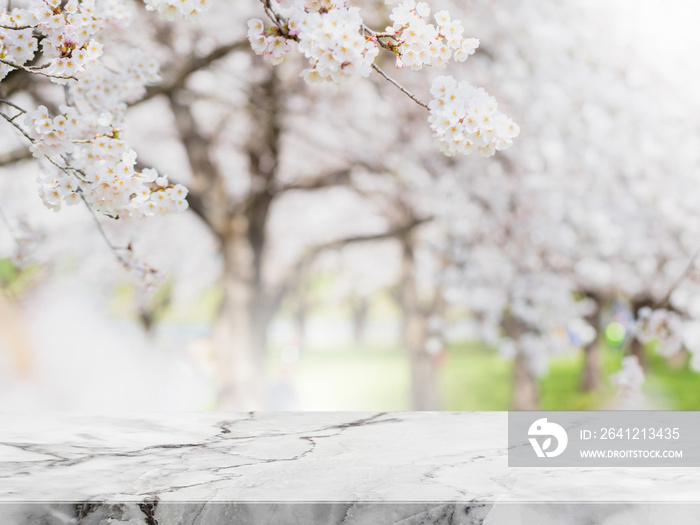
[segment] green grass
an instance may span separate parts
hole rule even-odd
[[[615,391],[607,379],[610,374],[618,370],[621,365],[621,352],[610,349],[603,349],[603,379],[601,387],[598,392],[582,392],[579,387],[585,362],[583,352],[575,355],[554,360],[551,364],[548,373],[540,382],[541,396],[541,408],[545,410],[592,410],[600,407],[614,396]]]
[[[494,350],[477,344],[457,346],[449,350],[449,365],[441,371],[440,379],[445,410],[509,410],[512,395],[512,383],[513,363],[504,359]],[[613,390],[607,382],[597,393],[581,392],[579,386],[584,363],[583,353],[555,359],[551,363],[548,373],[539,380],[540,396],[540,408],[546,410],[590,410],[599,407],[612,396]],[[618,369],[620,365],[620,359],[616,352],[606,351],[604,358],[604,368],[606,375]]]
[[[490,410],[507,410],[511,395],[510,380],[512,372],[512,364],[501,358],[497,352],[482,345],[474,344],[463,344],[450,349],[446,363],[440,370],[440,387],[445,410],[467,411]]]
[[[700,374],[690,369],[686,362],[682,361],[681,366],[675,365],[657,354],[648,352],[646,356],[649,368],[654,373],[648,374],[645,386],[645,392],[659,402],[661,408],[676,410],[700,410]]]
[[[290,373],[303,408],[315,410],[409,410],[409,368],[405,357],[399,349],[391,347],[374,347],[362,348],[345,347],[328,350],[309,349],[305,352]],[[487,410],[509,410],[512,391],[512,363],[504,359],[494,350],[478,344],[465,344],[450,347],[447,358],[439,373],[439,380],[444,410],[466,411]],[[546,376],[540,379],[540,408],[546,410],[589,410],[603,407],[615,394],[606,377],[620,368],[622,353],[618,350],[606,348],[603,356],[604,384],[598,393],[583,393],[578,389],[584,362],[582,353],[553,360]],[[645,391],[658,407],[679,410],[700,410],[700,374],[693,372],[685,365],[676,368],[652,352],[647,353],[648,370]],[[269,377],[278,377],[282,366],[278,363],[270,363]]]

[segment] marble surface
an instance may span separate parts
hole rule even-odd
[[[228,523],[341,524],[348,525],[394,523],[478,524],[505,523],[671,523],[700,523],[700,468],[508,468],[507,463],[507,413],[339,413],[309,412],[305,413],[235,413],[103,415],[0,413],[0,524],[50,524],[135,523],[148,525]]]

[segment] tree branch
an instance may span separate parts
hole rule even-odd
[[[433,216],[422,218],[416,218],[403,225],[388,231],[376,234],[352,236],[316,246],[312,250],[311,259],[325,250],[341,248],[346,246],[352,244],[382,240],[401,236],[428,222],[433,221]]]
[[[433,220],[434,217],[429,216],[422,218],[416,218],[402,225],[388,231],[375,234],[351,236],[310,247],[293,268],[272,296],[271,301],[271,306],[276,310],[294,283],[298,282],[305,269],[322,253],[329,250],[342,248],[349,245],[370,242],[380,241],[402,236],[420,226]]]
[[[30,159],[33,157],[31,152],[25,147],[20,147],[20,148],[0,154],[0,167],[6,166],[20,161]]]
[[[312,191],[327,188],[333,186],[349,184],[352,167],[337,170],[317,177],[289,184],[283,185],[274,192],[278,194],[290,191]]]
[[[235,51],[242,49],[246,49],[249,45],[247,40],[236,41],[216,48],[206,55],[199,57],[194,57],[187,62],[169,81],[165,81],[160,84],[148,87],[144,96],[138,101],[134,103],[134,105],[145,101],[159,95],[168,95],[177,89],[182,88],[189,77],[196,72],[206,68],[216,61],[226,56]]]
[[[351,166],[333,171],[305,180],[280,186],[275,191],[275,195],[289,191],[311,191],[328,188],[333,186],[348,185],[351,181],[351,175],[354,168],[363,168],[370,172],[377,173],[384,170],[380,167],[371,165],[362,161],[354,162]]]
[[[186,152],[188,160],[193,176],[193,182],[190,186],[187,199],[193,210],[208,226],[215,235],[220,239],[226,234],[227,222],[230,205],[224,183],[224,177],[214,159],[211,150],[212,144],[200,131],[195,118],[189,106],[180,103],[171,95],[169,99],[171,110],[175,119],[177,129]]]

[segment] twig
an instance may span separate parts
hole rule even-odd
[[[371,67],[388,81],[391,83],[415,102],[429,111],[428,105],[423,102],[396,81],[390,77],[378,66],[374,62]]]
[[[289,34],[287,19],[273,7],[271,0],[259,0],[267,16],[270,20],[278,29],[282,36],[283,36],[287,39],[298,41],[298,36]]]
[[[22,133],[31,143],[34,143],[34,140],[27,134],[25,130],[16,123],[15,124],[14,119],[18,116],[10,117],[2,112],[0,112],[0,116],[3,118]]]
[[[0,58],[0,63],[4,64],[13,68],[24,71],[31,74],[36,74],[50,78],[65,80],[79,80],[73,76],[64,76],[48,74],[41,71],[40,70],[45,68],[49,65],[40,66],[36,68],[32,68],[23,66],[4,59]]]
[[[2,103],[10,106],[16,109],[22,113],[26,113],[26,110],[25,110],[19,106],[8,100],[4,99],[0,99],[0,103]]]
[[[11,30],[19,30],[32,29],[32,27],[27,25],[23,26],[14,26],[0,25],[1,30],[2,29]]]
[[[155,274],[159,272],[152,268],[142,265],[137,265],[130,261],[121,254],[120,251],[131,251],[130,247],[121,248],[114,245],[105,232],[94,209],[89,204],[82,191],[79,189],[77,193],[89,211],[100,235],[117,260],[128,269],[134,269],[149,273]]]
[[[394,51],[395,45],[383,41],[382,38],[388,38],[395,39],[394,35],[387,33],[377,32],[371,29],[363,23],[362,25],[362,29],[371,36],[375,38],[377,43],[382,47],[389,50]]]
[[[287,21],[285,17],[275,10],[272,5],[270,0],[260,0],[263,6],[265,11],[268,16],[286,36],[288,36],[285,27],[287,25]]]
[[[74,176],[84,183],[88,183],[87,175],[82,169],[76,168],[70,165],[68,160],[63,156],[61,157],[66,164],[66,166],[62,166],[55,162],[48,157],[45,157],[57,167],[66,173],[70,172],[68,171],[73,172]]]

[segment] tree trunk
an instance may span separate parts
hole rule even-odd
[[[425,348],[426,338],[426,319],[420,315],[410,314],[406,320],[406,328],[404,333],[405,341],[405,346],[408,352],[411,372],[411,404],[412,410],[439,410],[441,406],[437,377],[437,369],[435,361]]]
[[[229,198],[226,186],[227,175],[215,161],[211,139],[203,134],[189,106],[178,101],[178,96],[170,96],[170,104],[176,124],[187,153],[194,180],[188,200],[193,211],[199,215],[221,242],[224,261],[224,273],[222,280],[223,299],[214,326],[213,342],[218,368],[218,408],[226,410],[255,410],[263,407],[264,391],[264,368],[267,338],[267,328],[278,303],[273,307],[263,283],[263,265],[266,243],[266,230],[270,207],[276,194],[273,190],[279,167],[279,149],[284,107],[275,68],[268,68],[265,77],[250,84],[248,112],[252,123],[245,149],[249,163],[248,169],[253,185],[243,202],[234,204]]]
[[[537,410],[539,401],[539,395],[537,381],[529,366],[525,357],[519,349],[514,360],[512,408],[514,410]]]
[[[403,249],[402,264],[402,286],[400,291],[403,320],[403,344],[408,354],[411,376],[411,409],[416,410],[439,410],[441,405],[437,377],[437,368],[434,358],[426,351],[427,319],[420,307],[414,273],[414,235],[412,231],[400,237]]]
[[[631,341],[630,348],[630,354],[636,356],[641,367],[646,372],[647,368],[647,364],[644,352],[644,347],[635,336]]]
[[[514,341],[517,349],[513,364],[513,386],[511,404],[512,410],[537,410],[539,403],[539,387],[535,376],[520,346],[520,339],[527,330],[527,328],[521,321],[507,312],[502,319],[502,328],[505,334]]]
[[[581,379],[580,386],[580,390],[586,392],[592,392],[598,390],[602,383],[602,345],[599,337],[597,337],[584,348],[584,368]],[[601,304],[600,299],[589,293],[590,298],[596,301],[596,310],[586,317],[586,321],[595,329],[597,334],[599,331]]]
[[[223,248],[225,265],[222,287],[223,293],[222,302],[215,322],[213,342],[216,356],[218,376],[218,390],[217,409],[222,410],[249,411],[262,409],[264,396],[264,358],[267,326],[261,318],[258,306],[259,301],[258,292],[251,277],[253,260],[252,252],[245,233],[245,218],[234,219],[231,234],[225,239]]]
[[[304,291],[299,291],[298,300],[294,317],[295,318],[297,334],[297,346],[301,354],[305,351],[307,343],[307,330],[309,307]]]
[[[350,301],[350,305],[352,310],[352,317],[353,341],[356,346],[362,346],[365,341],[365,334],[366,324],[369,307],[369,302],[366,296],[353,296]]]
[[[580,391],[589,392],[597,391],[601,385],[602,377],[602,350],[600,342],[598,338],[587,345],[584,350],[584,368],[580,384]]]
[[[646,373],[648,365],[644,352],[644,346],[640,343],[636,337],[633,337],[629,349],[630,355],[636,356],[640,365]],[[649,297],[641,296],[643,297],[638,297],[633,300],[631,305],[633,314],[637,317],[641,308],[648,307],[653,308],[655,301]]]

